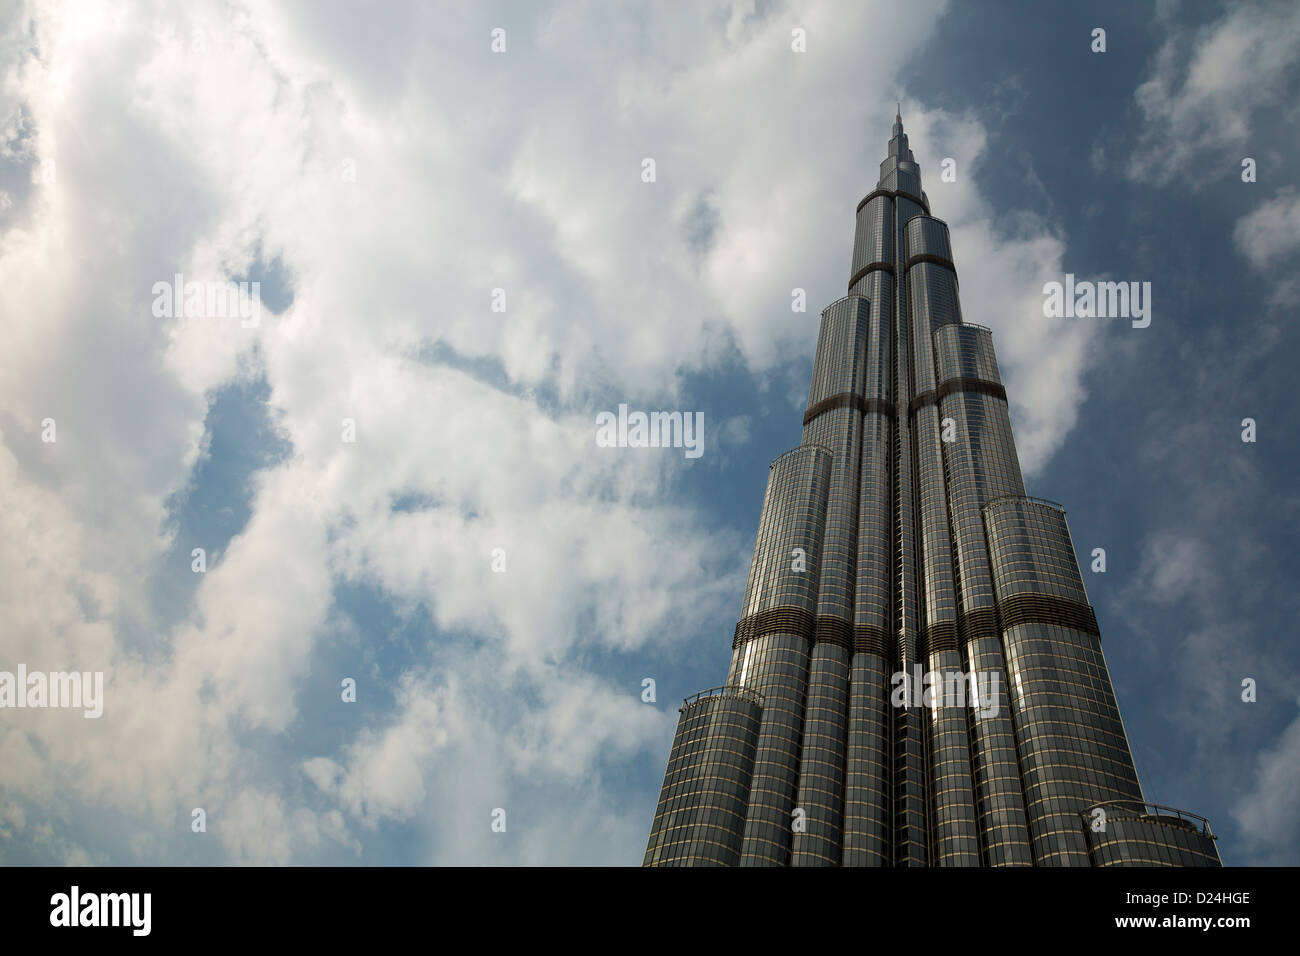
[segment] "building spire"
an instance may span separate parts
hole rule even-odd
[[[912,161],[912,157],[907,145],[907,138],[903,130],[901,115],[901,100],[897,104],[895,119],[892,127],[888,161]]]

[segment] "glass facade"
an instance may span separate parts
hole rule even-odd
[[[762,711],[761,698],[736,688],[715,688],[687,700],[682,708],[643,865],[660,866],[731,865],[738,864]]]
[[[1194,816],[1145,804],[1063,511],[1053,503],[1026,497],[990,330],[963,322],[949,229],[931,211],[899,116],[875,188],[859,203],[847,294],[823,311],[801,445],[772,463],[726,685],[684,702],[645,856],[645,865],[944,866],[1220,865],[1208,824]]]
[[[1134,801],[1113,801],[1088,808],[1082,813],[1084,831],[1088,840],[1091,864],[1095,866],[1220,866],[1215,843],[1216,838],[1204,818],[1178,810]]]

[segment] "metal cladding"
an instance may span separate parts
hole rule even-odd
[[[1062,509],[1026,495],[990,330],[963,322],[949,227],[933,216],[898,116],[877,186],[858,205],[847,295],[823,311],[801,445],[772,462],[726,685],[684,702],[645,856],[645,865],[944,866],[1219,866],[1214,836],[1202,818],[1145,803]]]
[[[778,458],[772,463],[742,615],[733,643],[733,657],[727,684],[752,689],[763,696],[764,704],[741,849],[741,864],[785,864],[789,859],[792,832],[788,822],[797,791],[805,704],[808,693],[811,645],[815,632],[818,583],[821,569],[832,454],[817,445],[805,445]]]
[[[762,710],[760,697],[738,688],[715,688],[684,702],[654,822],[653,833],[645,854],[644,865],[734,865],[738,862]]]
[[[1083,812],[1092,866],[1220,866],[1214,837],[1207,820],[1194,814],[1139,801],[1114,801],[1093,806]]]

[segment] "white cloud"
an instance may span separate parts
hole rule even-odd
[[[1258,110],[1284,102],[1288,92],[1286,80],[1296,67],[1295,49],[1300,45],[1300,6],[1285,3],[1232,5],[1222,18],[1191,35],[1170,21],[1161,25],[1167,36],[1156,55],[1148,77],[1135,91],[1135,101],[1142,115],[1142,131],[1131,150],[1127,173],[1131,179],[1164,185],[1178,178],[1195,187],[1218,178],[1225,171],[1237,171],[1255,132],[1252,120]]]
[[[1233,238],[1239,252],[1257,269],[1265,269],[1276,261],[1292,255],[1300,246],[1300,196],[1293,187],[1285,187],[1277,195],[1240,219],[1234,228]]]
[[[1292,863],[1291,850],[1300,838],[1300,715],[1287,727],[1273,746],[1259,756],[1254,786],[1233,807],[1233,816],[1246,840],[1244,850],[1254,853],[1258,865],[1280,865]]]
[[[1203,594],[1215,583],[1215,555],[1207,541],[1165,529],[1152,535],[1144,542],[1141,571],[1145,593],[1162,603],[1178,603]]]

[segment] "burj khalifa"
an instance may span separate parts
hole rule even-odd
[[[823,311],[801,444],[772,462],[726,682],[683,702],[644,859],[644,865],[939,866],[1219,866],[1214,834],[1205,819],[1145,801],[1062,507],[1026,494],[990,329],[962,321],[957,271],[946,223],[934,217],[898,114],[876,187],[859,202],[847,294]]]

